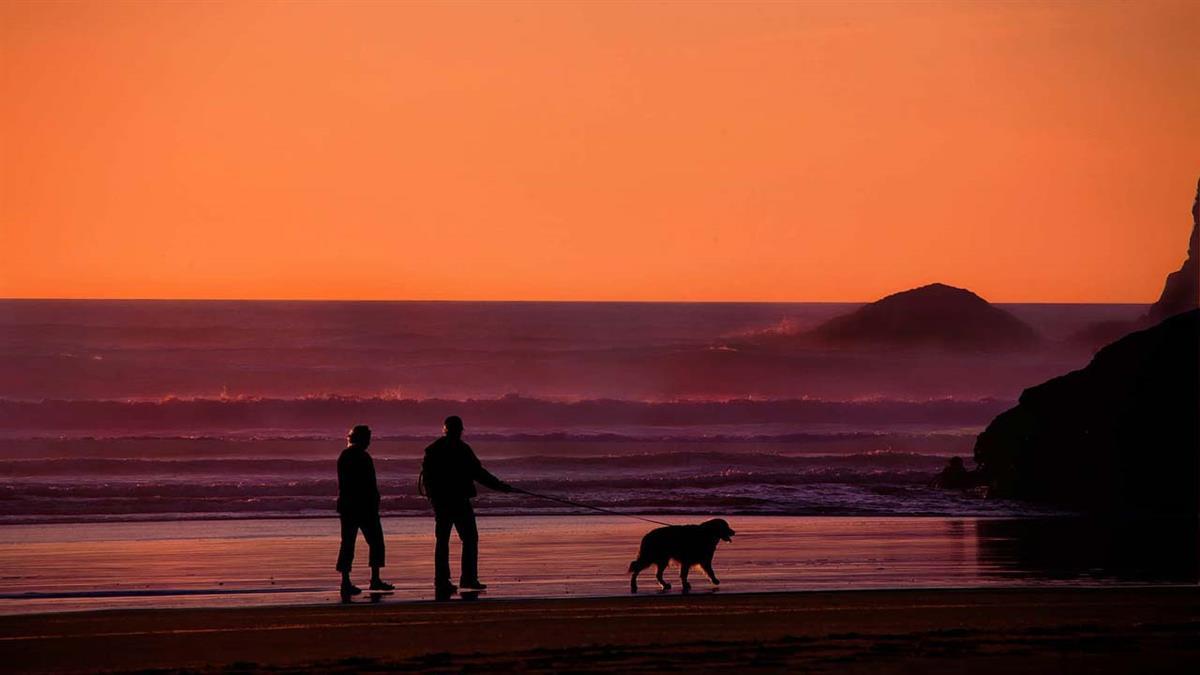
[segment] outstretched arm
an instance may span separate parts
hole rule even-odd
[[[469,451],[473,467],[473,479],[483,485],[491,489],[502,492],[512,492],[513,488],[492,474],[484,468],[472,450]]]

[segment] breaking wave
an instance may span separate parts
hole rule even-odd
[[[474,432],[498,434],[663,435],[665,430],[677,430],[675,435],[766,435],[903,428],[936,429],[980,428],[1012,403],[995,399],[940,399],[913,401],[873,399],[838,401],[807,399],[765,400],[754,399],[654,401],[599,399],[560,401],[511,395],[497,398],[461,400],[331,396],[278,399],[273,398],[122,400],[51,400],[27,401],[0,399],[0,432],[7,436],[68,435],[161,435],[274,433],[284,435],[340,435],[353,423],[368,422],[379,432],[396,434],[433,432],[441,419],[455,413],[467,419]]]

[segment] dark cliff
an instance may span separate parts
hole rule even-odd
[[[1153,327],[1126,336],[1100,350],[1088,366],[1023,391],[1017,406],[999,415],[977,439],[974,454],[981,478],[991,486],[990,496],[1032,500],[1096,512],[1197,514],[1200,473],[1200,363],[1200,309],[1173,316]]]
[[[1200,304],[1200,250],[1200,181],[1197,182],[1197,193],[1192,208],[1193,227],[1191,233],[1187,258],[1179,270],[1168,275],[1162,292],[1157,302],[1151,307],[1145,319],[1153,323],[1182,312],[1197,308]]]
[[[1070,340],[1073,344],[1094,348],[1107,343],[1131,331],[1151,326],[1171,316],[1200,307],[1200,222],[1200,181],[1198,181],[1196,195],[1191,211],[1193,225],[1190,237],[1187,257],[1179,270],[1168,274],[1160,297],[1143,316],[1133,322],[1105,322],[1093,324],[1078,331]]]

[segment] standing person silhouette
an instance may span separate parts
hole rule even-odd
[[[373,569],[369,588],[373,591],[391,591],[395,587],[380,579],[380,569],[385,565],[385,547],[379,512],[380,498],[373,461],[367,450],[371,440],[371,429],[365,425],[357,425],[347,435],[347,446],[340,455],[337,463],[338,483],[337,510],[340,516],[341,530],[341,542],[336,568],[342,574],[341,591],[342,595],[356,595],[362,592],[350,579],[358,530],[362,531],[369,548],[369,565]]]
[[[443,436],[426,448],[419,483],[422,493],[430,500],[435,516],[435,594],[443,598],[459,590],[450,580],[449,547],[450,529],[455,528],[462,543],[460,586],[466,589],[484,590],[487,586],[478,579],[478,533],[471,500],[477,493],[474,483],[478,482],[494,490],[510,493],[514,489],[484,469],[470,446],[462,440],[463,422],[458,416],[450,416],[444,421]]]

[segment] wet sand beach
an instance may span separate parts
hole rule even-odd
[[[803,669],[818,672],[1035,672],[1192,672],[1200,662],[1200,588],[889,590],[756,594],[646,595],[619,598],[495,600],[218,609],[126,610],[1,617],[0,662],[10,672],[176,669],[190,670],[233,669],[244,672],[314,669],[339,672],[391,669],[444,671],[660,671],[664,670],[762,672]]]
[[[1171,528],[1142,523],[1120,529],[1103,529],[1081,520],[908,517],[793,517],[729,516],[737,535],[718,547],[714,563],[724,592],[1053,585],[1196,584],[1196,528],[1190,521]],[[80,610],[328,604],[337,603],[337,520],[305,519],[20,525],[0,527],[0,614],[29,614]],[[609,516],[480,517],[482,578],[491,584],[489,599],[618,596],[628,593],[627,567],[643,535],[655,525]],[[433,525],[430,518],[385,518],[388,560],[384,576],[398,587],[386,603],[432,600]],[[366,546],[359,538],[355,580],[367,581]],[[652,570],[641,575],[642,593],[656,592]],[[710,592],[708,580],[694,574],[695,592]],[[678,568],[672,564],[666,578],[677,582]],[[452,542],[452,563],[457,567],[458,543]]]

